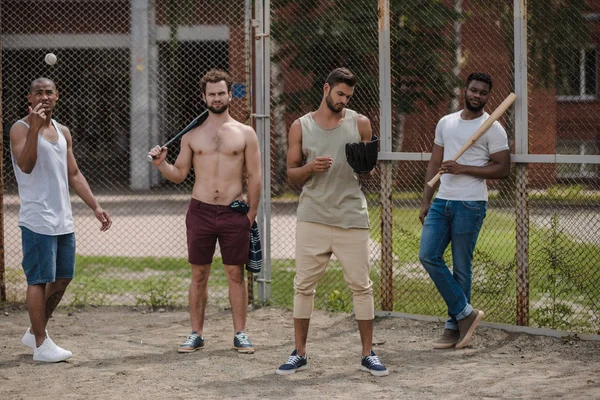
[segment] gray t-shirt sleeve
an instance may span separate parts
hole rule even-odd
[[[489,154],[493,154],[502,151],[509,150],[508,140],[506,132],[502,126],[499,122],[495,121],[489,129],[487,133],[487,145]]]

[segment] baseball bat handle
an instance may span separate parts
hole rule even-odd
[[[494,111],[488,118],[475,132],[467,142],[466,142],[451,160],[455,161],[484,134],[491,125],[500,118],[508,108],[515,101],[517,97],[514,93],[510,93],[506,98]],[[436,183],[441,177],[443,174],[440,170],[427,184],[428,186],[433,188]]]
[[[439,172],[428,182],[427,183],[428,186],[433,188],[434,186],[441,177],[442,176],[442,172]]]

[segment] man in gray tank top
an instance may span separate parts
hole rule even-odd
[[[389,372],[372,350],[374,311],[372,283],[369,277],[369,220],[366,199],[361,190],[359,178],[346,161],[345,144],[359,141],[368,142],[372,137],[370,121],[365,117],[345,107],[354,93],[356,78],[347,68],[337,68],[330,73],[325,83],[322,101],[318,110],[307,114],[294,122],[290,128],[287,160],[288,176],[292,184],[303,185],[297,212],[296,249],[296,275],[294,281],[294,326],[296,347],[287,361],[275,371],[283,376],[307,368],[306,342],[317,283],[323,275],[332,254],[340,261],[344,271],[344,277],[353,294],[354,308],[362,343],[362,358],[361,369],[377,376],[386,376]]]
[[[58,99],[58,93],[54,82],[46,78],[38,78],[32,82],[28,99],[30,103],[30,114],[22,120],[17,121],[11,128],[10,135],[12,162],[18,186],[20,202],[19,223],[22,233],[23,260],[22,264],[28,283],[26,299],[31,325],[22,338],[22,343],[34,350],[33,360],[45,362],[58,362],[70,358],[72,353],[56,345],[49,337],[46,328],[49,319],[62,298],[67,287],[74,275],[75,263],[75,244],[74,229],[69,192],[70,186],[90,208],[101,223],[100,231],[105,231],[111,227],[111,216],[100,207],[84,177],[78,167],[72,151],[72,139],[69,129],[52,119],[53,110]]]

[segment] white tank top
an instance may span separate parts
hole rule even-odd
[[[74,225],[70,200],[68,180],[67,155],[67,142],[57,122],[51,120],[58,134],[57,142],[51,142],[40,136],[38,140],[38,152],[36,165],[30,174],[26,174],[19,169],[11,148],[12,163],[18,186],[20,200],[19,225],[27,228],[36,233],[48,235],[61,235],[74,232]],[[18,122],[30,128],[26,122],[19,120]]]

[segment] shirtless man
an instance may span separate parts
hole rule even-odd
[[[166,163],[167,148],[156,146],[148,154],[154,157],[153,163],[165,178],[175,183],[183,182],[193,165],[195,173],[195,181],[186,220],[189,260],[192,270],[192,279],[189,290],[189,302],[192,332],[178,349],[179,353],[188,353],[204,347],[203,329],[206,305],[208,295],[207,286],[217,239],[219,243],[229,288],[229,298],[233,317],[234,333],[234,346],[240,353],[254,353],[254,348],[245,331],[247,314],[247,295],[243,265],[248,262],[250,229],[257,215],[261,188],[260,152],[257,136],[252,128],[233,119],[227,110],[232,97],[232,80],[226,72],[211,69],[201,80],[202,95],[210,115],[203,124],[182,137],[179,154],[174,164]],[[247,215],[232,210],[229,206],[232,202],[242,199],[242,185],[244,166],[247,170],[249,211]]]

